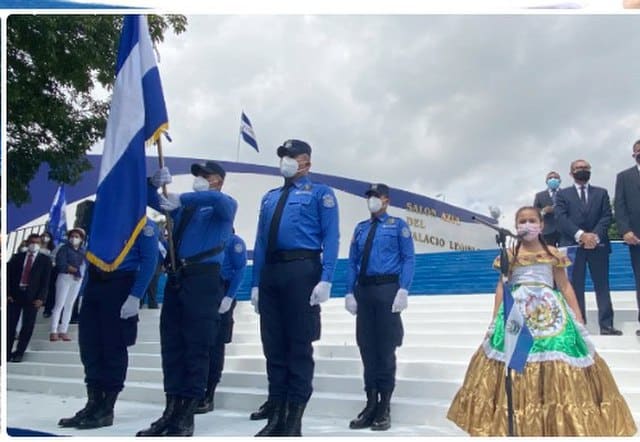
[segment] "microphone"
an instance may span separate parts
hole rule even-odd
[[[498,232],[502,236],[506,237],[509,236],[516,239],[521,240],[525,235],[525,233],[519,234],[515,234],[509,230],[501,227],[496,226],[472,214],[472,220],[484,225]]]

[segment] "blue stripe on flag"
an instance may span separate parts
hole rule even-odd
[[[123,20],[123,26],[120,39],[116,67],[116,77],[118,76],[125,61],[129,56],[132,50],[139,41],[139,30],[140,20],[138,15],[126,15]]]
[[[533,338],[526,324],[526,321],[517,305],[515,305],[510,284],[503,285],[503,292],[505,336],[504,350],[505,358],[505,364],[510,368],[522,373],[526,364],[530,350],[533,344]]]
[[[154,67],[147,72],[142,79],[143,87],[144,103],[146,111],[145,116],[145,141],[155,142],[158,138],[161,132],[168,128],[168,118],[158,68]]]
[[[243,138],[246,143],[252,146],[255,150],[259,152],[259,151],[255,135],[250,121],[243,111],[241,117],[241,133]]]
[[[168,126],[167,113],[161,84],[145,16],[128,16],[124,18],[117,62],[117,67],[109,118],[105,135],[105,146],[102,157],[99,180],[88,246],[87,259],[104,271],[115,271],[126,256],[146,222],[147,191],[146,178],[145,144],[156,139]]]

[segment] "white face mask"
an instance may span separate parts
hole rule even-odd
[[[298,162],[294,159],[286,156],[281,158],[280,166],[280,170],[283,177],[290,178],[297,174],[298,168]]]
[[[379,212],[382,208],[383,203],[382,202],[380,198],[376,197],[369,197],[367,201],[368,208],[371,213],[375,213]]]
[[[25,252],[29,249],[25,246],[21,247],[19,249],[20,252]]]
[[[197,192],[209,190],[210,185],[209,184],[208,180],[202,177],[198,176],[194,178],[193,185],[193,190]]]
[[[74,246],[78,246],[80,245],[82,241],[81,238],[75,237],[74,237],[70,239],[70,243]]]
[[[38,244],[29,244],[28,246],[28,250],[33,253],[38,252],[40,248],[40,245]]]
[[[42,238],[42,241],[46,244],[50,242],[50,238],[47,236],[46,236]]]

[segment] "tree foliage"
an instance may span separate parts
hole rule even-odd
[[[7,29],[7,135],[8,199],[18,205],[30,201],[29,184],[43,162],[49,165],[49,179],[62,183],[73,184],[91,167],[85,156],[88,149],[104,136],[109,106],[110,94],[102,92],[110,91],[115,79],[115,67],[122,16],[99,16],[13,15],[8,18]],[[180,15],[148,16],[151,37],[154,43],[163,42],[165,31],[171,28],[176,35],[184,32],[187,24],[186,17]]]

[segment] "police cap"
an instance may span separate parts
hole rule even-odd
[[[389,197],[389,188],[387,185],[380,183],[375,183],[370,185],[369,189],[365,192],[365,196],[369,197],[370,196],[375,196],[379,197],[384,196]]]
[[[204,163],[196,163],[192,164],[191,169],[191,173],[195,176],[208,175],[212,175],[216,174],[221,176],[224,180],[226,174],[225,170],[217,163],[213,161],[207,161]]]
[[[286,140],[282,145],[277,148],[277,155],[281,158],[285,156],[294,158],[299,155],[304,154],[311,155],[311,148],[309,144],[303,141],[294,139]]]

